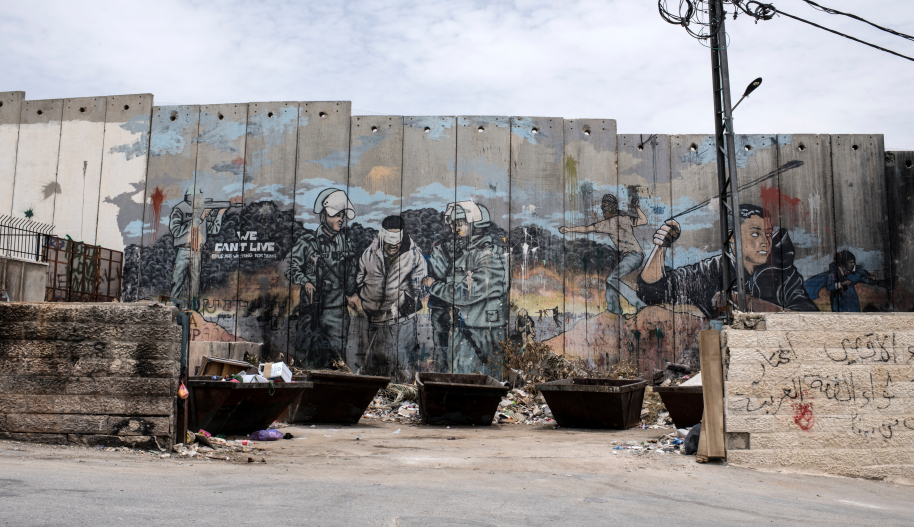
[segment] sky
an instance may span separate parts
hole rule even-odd
[[[497,115],[616,119],[619,133],[671,134],[714,133],[710,51],[681,28],[662,21],[655,0],[379,1],[178,1],[130,2],[32,0],[5,3],[0,21],[0,91],[25,90],[27,100],[153,92],[157,104],[208,104],[236,102],[350,100],[355,113],[402,115]],[[727,25],[734,101],[753,78],[763,77],[764,83],[735,113],[735,132],[749,134],[776,133],[885,134],[886,150],[914,150],[914,63],[783,17],[760,23],[742,15]],[[800,0],[771,0],[779,9],[914,57],[914,43],[853,20],[816,11]],[[908,34],[914,34],[914,11],[909,0],[817,0],[820,4],[857,15]]]

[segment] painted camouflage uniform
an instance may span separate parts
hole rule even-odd
[[[206,244],[208,234],[218,234],[221,230],[223,214],[209,214],[205,220],[206,228],[201,228],[204,222],[199,216],[195,217],[193,204],[186,198],[172,208],[169,220],[169,229],[174,239],[173,244],[178,247],[173,270],[171,297],[192,302],[199,294],[199,283],[202,266],[202,258],[201,249]],[[197,212],[202,215],[202,210]]]
[[[502,250],[495,245],[493,236],[483,231],[470,237],[465,248],[455,248],[453,240],[435,247],[429,262],[429,275],[437,279],[429,288],[430,295],[435,298],[438,305],[452,304],[454,310],[453,329],[450,333],[450,348],[454,373],[471,373],[477,371],[501,377],[501,365],[494,361],[498,343],[506,339],[507,318],[505,301],[508,291],[508,274],[507,263]]]
[[[346,298],[356,293],[356,281],[357,263],[353,246],[346,233],[342,231],[333,235],[328,234],[324,227],[320,227],[315,231],[308,231],[298,239],[292,249],[290,269],[288,275],[291,283],[301,285],[298,320],[293,352],[296,364],[304,364],[312,368],[321,368],[330,366],[335,358],[345,360],[350,321]],[[316,289],[311,302],[303,286],[310,282]]]

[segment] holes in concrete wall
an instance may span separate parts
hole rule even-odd
[[[911,161],[913,160],[907,160],[905,163],[905,167],[910,169],[910,168],[914,167],[914,162]]]
[[[0,102],[0,107],[4,106],[3,105],[3,103],[1,100]]]
[[[430,133],[430,127],[425,127],[424,130],[425,133]]]
[[[752,146],[747,144],[747,145],[744,146],[744,150],[747,152],[751,151],[752,150]]]
[[[268,112],[267,116],[270,118],[272,118],[274,114],[272,113],[274,112]]]
[[[44,112],[40,109],[36,111],[37,115],[42,115],[43,113]]]
[[[172,121],[176,121],[177,119],[177,112],[175,111],[173,111],[170,116],[170,120]]]
[[[806,147],[803,143],[801,143],[798,145],[798,149],[801,151],[805,151]]]
[[[371,129],[372,133],[377,133],[378,131],[378,127],[376,126],[372,126]]]
[[[217,114],[217,116],[219,120],[223,120],[224,118],[224,116],[221,112]]]
[[[689,146],[690,151],[695,152],[696,152],[698,147],[697,144],[693,143]]]
[[[129,110],[130,106],[129,108],[129,105],[125,104],[123,108],[125,110]]]
[[[322,118],[326,118],[327,116],[328,115],[324,112],[319,112],[319,117]]]
[[[645,144],[641,143],[637,145],[637,149],[640,151],[643,151],[644,149],[644,145]]]
[[[856,145],[852,145],[852,147],[851,147],[853,151],[857,151],[859,148],[859,146],[855,144]]]
[[[86,112],[86,108],[84,107],[80,107],[79,110],[80,113],[84,113]]]
[[[485,130],[483,126],[479,126],[477,130],[478,133],[483,133]]]
[[[533,135],[534,134],[538,134],[539,133],[539,129],[534,127],[532,130]]]
[[[590,128],[585,126],[583,129],[583,133],[585,136],[589,136],[591,132]]]

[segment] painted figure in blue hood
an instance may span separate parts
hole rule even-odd
[[[846,249],[835,254],[834,260],[829,266],[829,270],[807,280],[805,287],[810,297],[817,297],[821,289],[826,288],[829,294],[833,312],[861,312],[861,307],[858,295],[855,289],[855,285],[861,283],[871,285],[884,285],[862,267],[856,264],[856,258],[854,254]]]
[[[740,206],[740,224],[744,256],[742,277],[748,295],[781,309],[795,311],[819,311],[803,287],[803,279],[794,265],[794,247],[786,229],[777,229],[773,233],[766,225],[763,208],[745,204]],[[658,246],[651,254],[638,279],[638,292],[641,299],[648,304],[674,303],[695,305],[707,318],[716,318],[721,300],[723,254],[693,264],[673,269],[664,266],[666,251],[679,236],[681,232],[678,222],[671,220],[655,232],[654,244]],[[731,277],[737,272],[731,262]]]

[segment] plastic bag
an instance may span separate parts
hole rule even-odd
[[[283,439],[284,433],[279,430],[275,429],[269,429],[267,430],[262,430],[255,432],[250,435],[251,439],[255,441],[273,441]]]
[[[178,395],[180,399],[185,400],[187,399],[189,395],[189,391],[188,390],[185,386],[183,382],[182,382],[180,386],[178,391]]]

